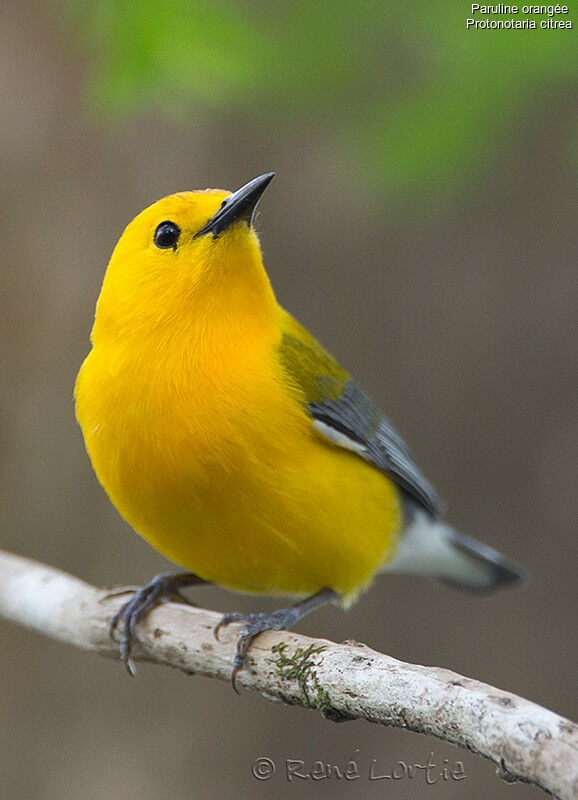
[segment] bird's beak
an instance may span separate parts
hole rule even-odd
[[[262,175],[252,180],[225,199],[217,212],[199,232],[194,235],[194,239],[211,232],[215,238],[235,222],[243,220],[252,225],[257,205],[263,193],[276,173],[270,172]]]

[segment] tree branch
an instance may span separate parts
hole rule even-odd
[[[564,800],[578,798],[578,725],[522,698],[440,668],[418,666],[398,661],[352,641],[339,644],[286,632],[268,632],[260,635],[250,649],[246,668],[238,674],[238,684],[258,691],[269,699],[317,708],[327,717],[336,721],[357,718],[432,735],[492,760],[501,778],[528,782]],[[58,640],[108,656],[118,657],[119,645],[108,636],[109,619],[126,597],[112,596],[65,573],[18,556],[0,551],[0,615]],[[230,677],[237,624],[222,631],[223,642],[216,642],[212,631],[220,617],[218,613],[169,603],[152,612],[139,627],[140,645],[135,649],[134,658],[176,667],[189,674],[200,674],[228,681]]]

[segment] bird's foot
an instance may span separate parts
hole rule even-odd
[[[148,584],[141,588],[125,587],[107,593],[106,597],[112,597],[129,592],[135,592],[133,597],[121,606],[112,618],[109,627],[109,631],[112,638],[122,622],[122,632],[120,640],[120,656],[130,676],[136,677],[136,670],[131,656],[134,643],[137,639],[136,628],[138,623],[155,608],[164,602],[171,601],[194,606],[198,605],[180,593],[181,587],[205,582],[191,573],[182,573],[177,575],[165,574],[160,574],[154,577]]]
[[[271,612],[253,613],[249,614],[233,613],[225,614],[214,628],[214,635],[218,640],[220,630],[232,622],[246,622],[237,638],[236,649],[231,676],[231,683],[235,693],[239,693],[236,684],[237,673],[243,668],[248,649],[255,636],[262,632],[269,630],[280,630],[288,628],[297,621],[293,608],[286,608]]]
[[[222,628],[233,622],[245,622],[237,638],[236,649],[231,676],[231,683],[235,693],[239,693],[236,684],[237,673],[243,668],[247,651],[253,640],[259,633],[269,630],[286,630],[315,608],[325,604],[337,598],[337,594],[332,589],[325,589],[312,596],[289,607],[267,612],[243,614],[234,612],[225,614],[217,624],[214,629],[215,638],[219,639],[219,633]]]

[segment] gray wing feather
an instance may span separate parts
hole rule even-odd
[[[440,504],[435,492],[419,471],[406,444],[368,396],[353,381],[349,380],[336,400],[327,399],[322,402],[310,403],[308,407],[313,418],[325,424],[363,447],[359,454],[394,479],[398,485],[430,513],[436,517],[440,515]]]

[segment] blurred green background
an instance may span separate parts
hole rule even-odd
[[[467,3],[421,3],[193,2],[138,0],[132,3],[5,1],[0,29],[1,169],[0,256],[3,401],[0,408],[2,547],[53,564],[98,585],[144,582],[170,565],[123,524],[95,480],[74,418],[72,392],[76,372],[87,351],[94,306],[108,257],[125,224],[145,206],[171,191],[212,186],[232,189],[268,169],[278,173],[261,206],[258,224],[266,262],[279,299],[337,355],[394,420],[447,505],[450,521],[527,565],[533,578],[523,590],[480,599],[451,593],[414,577],[382,577],[347,615],[328,608],[301,623],[298,630],[339,640],[354,638],[401,659],[450,668],[525,696],[568,716],[577,716],[575,587],[577,496],[577,300],[578,48],[575,31],[466,31]],[[360,723],[335,726],[313,712],[276,706],[246,692],[238,699],[225,684],[144,665],[133,682],[118,663],[86,655],[2,622],[0,796],[39,799],[281,797],[507,798],[538,797],[535,789],[499,783],[490,764],[434,740]],[[263,784],[251,775],[255,758],[319,760],[342,765],[354,754],[360,766],[424,762],[431,752],[437,765],[462,759],[468,779],[425,787],[421,780],[287,783],[280,772]],[[221,611],[274,605],[207,587],[196,592],[198,602]]]

